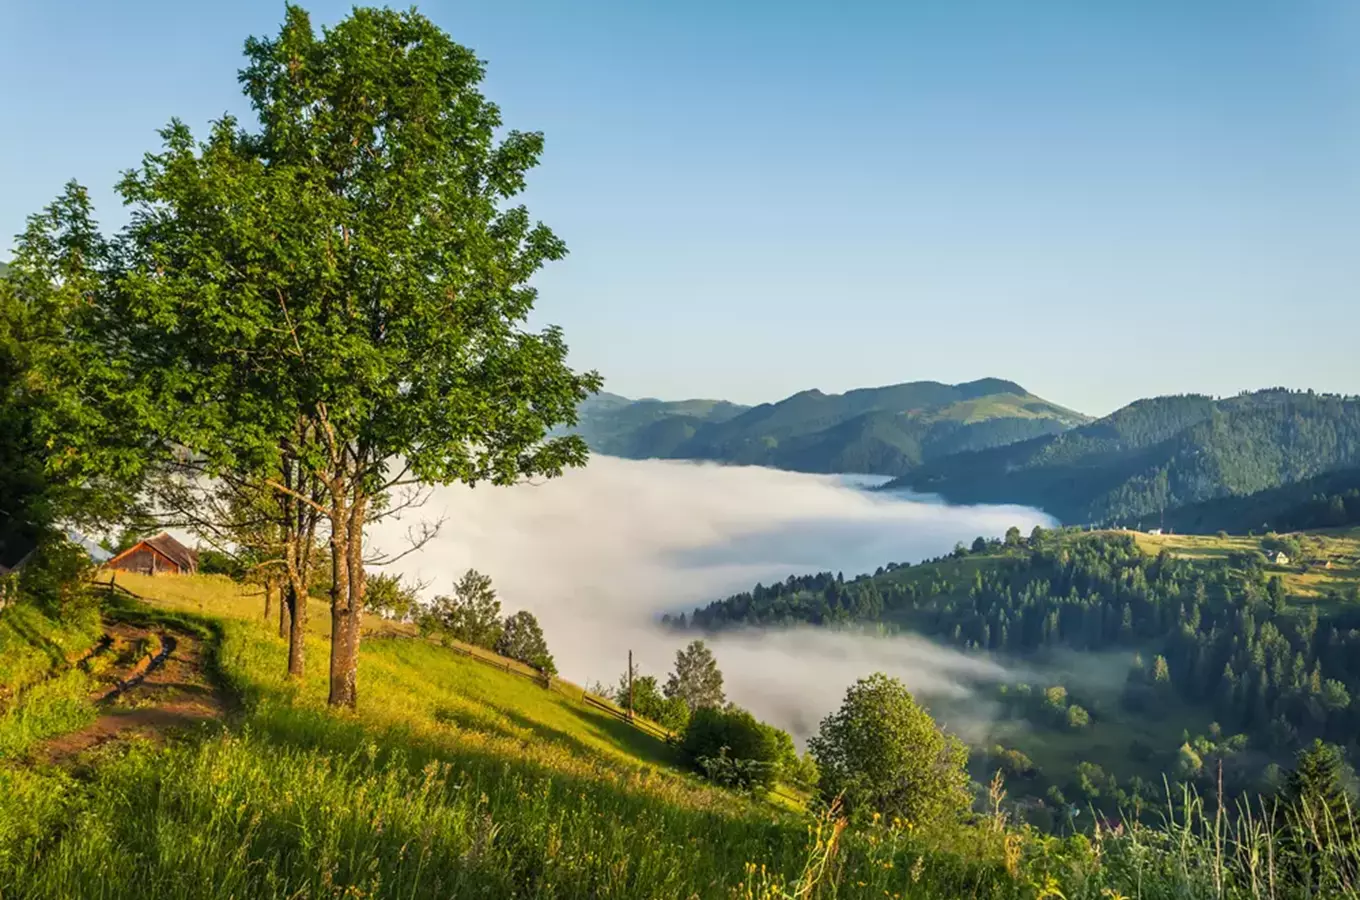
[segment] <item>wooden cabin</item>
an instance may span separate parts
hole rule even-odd
[[[113,557],[104,565],[108,568],[151,575],[162,574],[194,574],[198,568],[198,559],[196,551],[187,548],[168,533],[163,532],[155,536],[141,540],[126,550]]]

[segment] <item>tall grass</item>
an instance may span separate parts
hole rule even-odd
[[[90,696],[93,683],[87,674],[73,665],[94,646],[100,632],[96,607],[74,608],[62,619],[51,617],[30,604],[14,604],[0,611],[0,761],[21,757],[44,738],[77,728],[93,719],[95,711]]]

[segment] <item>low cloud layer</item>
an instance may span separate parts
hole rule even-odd
[[[373,542],[384,549],[397,548],[413,517],[446,519],[437,539],[392,568],[429,584],[426,594],[444,593],[469,566],[492,576],[505,610],[528,609],[540,619],[563,676],[579,682],[616,682],[632,649],[643,673],[665,675],[683,638],[655,625],[660,613],[683,611],[755,585],[809,572],[842,570],[847,578],[891,561],[910,562],[941,554],[978,535],[1000,536],[1010,525],[1052,524],[1043,514],[1021,507],[953,507],[926,498],[865,492],[861,480],[791,473],[759,468],[594,457],[588,467],[547,483],[506,488],[437,488],[424,508],[378,527]],[[731,699],[800,736],[810,733],[856,678],[880,670],[897,676],[924,697],[962,697],[973,683],[1001,678],[1000,667],[911,636],[884,638],[798,629],[724,634],[712,642]]]

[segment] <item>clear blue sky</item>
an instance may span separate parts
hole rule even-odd
[[[1010,378],[1055,401],[1100,414],[1139,396],[1188,390],[1220,394],[1275,384],[1360,393],[1360,5],[1351,0],[1214,0],[845,2],[470,0],[426,3],[420,8],[489,63],[487,89],[511,127],[545,131],[548,148],[526,199],[573,251],[541,277],[541,318],[564,326],[576,365],[600,369],[610,390],[634,396],[719,396],[752,403],[811,387],[833,390],[916,379]],[[176,114],[198,129],[223,111],[246,112],[235,81],[243,38],[277,29],[282,2],[1,0],[0,258],[25,219],[73,176],[92,188],[107,226],[123,223],[110,186],[156,142],[154,130]],[[334,22],[349,5],[309,3],[317,22]]]

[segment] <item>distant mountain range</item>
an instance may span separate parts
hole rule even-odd
[[[1250,495],[1360,464],[1360,398],[1271,389],[1218,400],[1197,394],[1140,400],[1104,418],[1064,432],[975,452],[956,454],[928,462],[888,485],[938,493],[953,502],[1009,502],[1037,506],[1067,523],[1158,524],[1172,510],[1217,499]],[[1175,517],[1176,521],[1210,524],[1239,520],[1256,502]],[[1259,508],[1280,509],[1278,498],[1263,498]]]
[[[1182,530],[1228,530],[1354,520],[1355,470],[1360,470],[1360,398],[1271,389],[1220,399],[1198,394],[1141,399],[1096,421],[1038,397],[1013,382],[991,378],[956,385],[917,382],[831,394],[809,389],[777,402],[748,407],[720,400],[659,401],[600,394],[582,404],[578,429],[595,452],[631,458],[693,459],[822,473],[858,473],[896,476],[885,489],[910,488],[962,503],[1017,503],[1040,508],[1064,522],[1176,527]]]
[[[905,474],[926,462],[964,451],[979,450],[1059,433],[1091,419],[1038,397],[1013,382],[990,378],[956,385],[917,382],[831,394],[808,389],[778,402],[749,407],[718,400],[661,401],[652,399],[632,400],[612,394],[598,394],[581,405],[578,430],[596,452],[631,458],[664,458],[706,460],[822,473]]]

